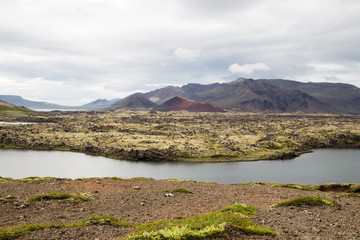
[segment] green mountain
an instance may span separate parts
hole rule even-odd
[[[11,104],[19,106],[23,106],[28,108],[37,109],[70,109],[73,107],[49,103],[46,102],[36,101],[27,100],[21,97],[22,96],[12,95],[0,95],[0,99]]]
[[[40,115],[38,112],[28,109],[24,107],[17,106],[0,100],[0,116],[11,117],[31,116],[35,116]]]

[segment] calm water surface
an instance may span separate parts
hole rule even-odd
[[[32,176],[46,177],[47,176],[67,178],[98,177],[107,177],[114,176],[126,178],[137,177],[149,177],[157,179],[173,178],[186,180],[207,181],[222,183],[238,183],[262,181],[267,182],[294,183],[303,184],[338,183],[360,183],[360,149],[320,149],[310,153],[304,154],[297,158],[292,160],[270,161],[211,163],[179,163],[157,162],[137,162],[111,159],[103,157],[90,156],[81,153],[54,151],[43,151],[0,149],[0,176],[4,177],[21,178]]]

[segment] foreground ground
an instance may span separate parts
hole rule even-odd
[[[0,117],[0,121],[32,121],[38,124],[24,125],[0,125],[0,148],[52,149],[76,151],[120,159],[125,159],[151,161],[228,161],[274,159],[288,159],[315,148],[332,147],[360,147],[360,116],[345,115],[305,114],[300,113],[290,114],[215,113],[161,112],[138,112],[118,111],[114,112],[55,112],[47,113],[42,116],[10,118]]]
[[[344,193],[317,191],[307,191],[284,187],[276,187],[265,184],[246,185],[205,183],[186,181],[139,179],[111,179],[80,179],[76,180],[60,179],[53,179],[37,181],[16,181],[0,179],[0,232],[3,227],[9,227],[32,224],[61,224],[76,223],[93,216],[110,216],[134,224],[141,224],[148,223],[163,219],[179,219],[183,217],[202,215],[238,203],[256,206],[257,215],[252,216],[251,220],[266,228],[273,230],[277,235],[276,239],[360,239],[360,198],[358,194],[349,195]],[[56,228],[33,231],[17,239],[109,239],[125,237],[137,227],[121,227],[110,224],[93,224],[85,225],[79,228],[70,227],[66,228]],[[273,204],[296,197],[315,194],[334,200],[339,205],[335,206],[309,206],[269,208]],[[31,197],[52,192],[75,194],[85,193],[94,200],[89,202],[65,200],[54,200],[35,202],[25,202]],[[275,239],[269,236],[245,235],[236,229],[229,228],[224,234],[216,239]],[[331,188],[321,188],[322,190],[343,191],[350,190],[340,186]],[[182,189],[187,191],[178,192],[174,189]],[[168,191],[173,191],[171,196]]]

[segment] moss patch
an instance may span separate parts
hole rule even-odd
[[[110,216],[94,216],[77,223],[67,224],[52,224],[44,225],[46,224],[27,225],[11,227],[0,228],[0,240],[6,240],[15,239],[19,237],[23,236],[33,231],[46,229],[57,228],[68,228],[72,227],[79,228],[85,225],[93,224],[110,225],[114,225],[120,227],[132,227],[132,224],[115,218]]]
[[[93,201],[93,199],[83,194],[75,195],[65,193],[61,193],[53,192],[52,193],[34,196],[25,201],[30,202],[46,201],[51,200],[57,200],[72,199],[75,201],[82,201],[86,202]]]
[[[8,196],[1,198],[0,199],[0,203],[3,202],[13,202],[18,200],[18,198],[17,197],[12,195],[8,195]]]
[[[44,229],[47,227],[44,225],[37,224],[35,225],[29,225],[13,227],[5,228],[0,228],[0,240],[6,240],[15,239],[33,231],[40,230],[40,229]]]
[[[295,206],[299,207],[304,206],[318,206],[325,205],[336,206],[337,204],[333,201],[327,198],[315,195],[311,195],[307,196],[303,196],[293,199],[275,204],[270,207],[282,207]]]
[[[138,226],[134,232],[125,239],[129,240],[152,239],[198,239],[218,236],[225,232],[227,225],[237,228],[238,230],[248,234],[255,234],[260,235],[277,236],[274,232],[268,229],[262,227],[248,220],[249,216],[255,214],[254,207],[241,204],[236,204],[224,209],[212,212],[202,216],[188,217],[172,220],[163,220]]]
[[[194,193],[188,190],[181,188],[177,188],[179,189],[170,190],[166,190],[166,192],[176,192],[181,193],[194,194]]]

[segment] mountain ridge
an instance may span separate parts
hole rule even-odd
[[[310,82],[300,82],[292,80],[276,79],[260,79],[256,80],[243,78],[239,78],[231,82],[206,84],[191,83],[181,86],[169,86],[142,93],[135,94],[144,98],[140,101],[139,97],[132,99],[133,103],[128,98],[126,103],[122,103],[124,109],[143,110],[151,110],[150,106],[156,107],[175,97],[179,97],[198,102],[208,102],[217,107],[230,111],[276,113],[301,111],[307,113],[317,112],[322,113],[351,114],[360,114],[360,89],[353,85],[344,83]],[[65,106],[43,102],[30,101],[14,95],[0,95],[0,99],[5,100],[10,99],[9,103],[32,108],[30,104],[39,104],[34,108],[79,109],[88,110],[105,109],[123,99],[111,99],[113,100],[99,99],[80,106]],[[137,101],[140,106],[132,108],[131,104],[136,104]],[[145,103],[145,100],[152,101]]]

